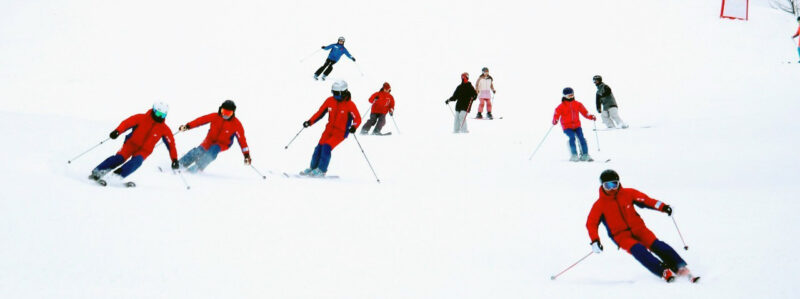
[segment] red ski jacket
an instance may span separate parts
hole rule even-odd
[[[607,193],[601,186],[599,192],[599,197],[593,205],[591,210],[588,216],[586,225],[590,238],[593,242],[599,240],[598,231],[599,224],[602,223],[606,226],[609,236],[613,238],[622,233],[640,228],[646,228],[645,224],[635,209],[634,205],[644,208],[648,208],[663,211],[665,204],[657,200],[651,198],[645,194],[633,188],[623,188],[621,185],[618,190]],[[615,239],[618,244],[620,243]]]
[[[800,27],[798,27],[798,29],[793,37],[793,38],[796,37],[800,36]],[[798,40],[798,47],[800,47],[800,40]]]
[[[389,112],[394,110],[394,106],[395,104],[393,96],[388,92],[381,90],[371,95],[368,102],[372,103],[371,113],[380,114],[385,114]]]
[[[143,114],[137,114],[130,117],[121,122],[119,126],[115,129],[118,132],[122,133],[130,129],[133,131],[126,136],[124,146],[141,155],[146,159],[151,153],[156,143],[161,139],[167,147],[172,160],[177,159],[177,153],[173,135],[168,126],[162,122],[157,122],[151,117],[152,109]]]
[[[361,121],[361,116],[355,104],[348,98],[345,99],[340,102],[332,96],[326,99],[326,100],[315,114],[309,119],[309,123],[313,125],[318,121],[324,117],[326,113],[329,113],[329,118],[326,126],[326,130],[335,130],[345,132],[352,126],[357,128]]]
[[[579,118],[579,114],[583,116],[588,119],[591,119],[586,108],[581,103],[576,100],[569,100],[562,97],[562,102],[555,110],[553,121],[554,123],[560,120],[563,129],[576,129],[581,127],[581,123]]]
[[[204,140],[200,145],[207,150],[214,144],[219,145],[222,151],[227,150],[233,143],[234,136],[237,140],[244,155],[250,152],[247,144],[243,128],[239,120],[234,115],[229,120],[225,120],[219,113],[212,113],[200,117],[186,124],[187,127],[191,129],[197,127],[210,123],[208,132]]]

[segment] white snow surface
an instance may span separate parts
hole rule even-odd
[[[796,275],[800,228],[796,184],[800,167],[797,116],[800,69],[797,60],[794,17],[754,2],[747,22],[718,19],[719,1],[674,0],[488,1],[296,1],[277,4],[264,1],[10,1],[0,2],[0,126],[3,130],[0,160],[0,298],[642,298],[797,298],[800,294]],[[201,175],[185,175],[193,189],[185,190],[179,177],[156,170],[169,164],[168,152],[161,144],[131,178],[138,188],[100,187],[85,179],[92,168],[119,149],[122,139],[107,142],[68,165],[67,161],[100,141],[127,116],[145,111],[156,99],[172,105],[167,122],[172,128],[215,110],[225,98],[234,99],[251,148],[254,165],[269,176],[265,181],[243,164],[238,145],[224,153]],[[702,283],[664,283],[615,246],[600,227],[605,253],[591,256],[553,282],[549,278],[591,251],[584,221],[597,194],[599,172],[609,167],[618,170],[623,182],[671,205],[689,248],[686,252],[670,218],[653,210],[639,211],[651,230],[681,253]],[[279,174],[305,169],[324,125],[305,129],[287,151],[283,148],[324,100],[334,79],[347,79],[359,109],[368,109],[367,97],[388,80],[397,102],[396,129],[390,120],[384,131],[394,131],[391,137],[358,136],[382,183],[377,183],[353,137],[334,150],[329,173],[342,176],[337,180],[286,179]],[[565,135],[556,126],[532,161],[527,159],[548,129],[563,86],[575,87],[578,100],[594,111],[593,74],[601,74],[614,90],[622,117],[632,129],[593,133],[591,120],[581,120],[593,157],[602,163],[569,163]],[[452,135],[452,118],[445,103],[466,70],[475,78],[483,65],[490,68],[498,92],[494,104],[495,121],[469,121],[470,134]],[[357,64],[342,58],[327,83],[310,78],[327,54],[313,51],[342,35]],[[205,135],[205,127],[176,135],[179,156],[198,144]]]

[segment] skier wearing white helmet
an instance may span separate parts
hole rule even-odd
[[[105,186],[106,182],[102,178],[114,169],[113,176],[120,180],[127,177],[140,167],[143,162],[152,152],[157,142],[161,139],[169,150],[169,155],[172,161],[172,169],[178,169],[177,152],[173,135],[170,129],[164,122],[169,109],[168,105],[162,102],[156,102],[148,112],[131,116],[120,123],[109,135],[110,139],[115,139],[122,133],[132,130],[125,138],[122,148],[114,155],[105,160],[93,169],[89,178]]]
[[[361,121],[360,114],[356,106],[351,100],[351,96],[346,82],[342,80],[333,83],[331,91],[333,95],[327,98],[314,115],[308,120],[303,122],[303,127],[308,127],[318,122],[328,113],[328,122],[324,131],[313,153],[309,168],[306,169],[299,174],[317,177],[323,177],[327,172],[331,157],[332,150],[352,133],[355,133]]]
[[[337,43],[326,46],[320,47],[324,50],[331,50],[324,64],[315,72],[314,77],[315,80],[318,80],[320,75],[322,75],[321,79],[324,81],[331,72],[334,64],[338,62],[342,55],[345,55],[355,62],[356,60],[349,52],[344,45],[345,41],[345,37],[339,37]]]

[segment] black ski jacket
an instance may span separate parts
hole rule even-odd
[[[477,97],[477,93],[471,83],[467,81],[460,84],[456,89],[452,97],[447,100],[448,102],[453,101],[457,101],[455,111],[468,111],[470,107],[472,101]]]

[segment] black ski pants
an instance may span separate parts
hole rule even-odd
[[[330,59],[326,59],[325,63],[315,72],[315,75],[318,76],[324,72],[324,76],[328,76],[331,73],[333,65],[337,62]]]
[[[380,133],[381,129],[382,129],[386,122],[386,114],[371,113],[369,120],[366,122],[362,128],[362,132],[364,133],[368,132],[373,125],[376,125],[374,131],[373,129],[373,133]]]

